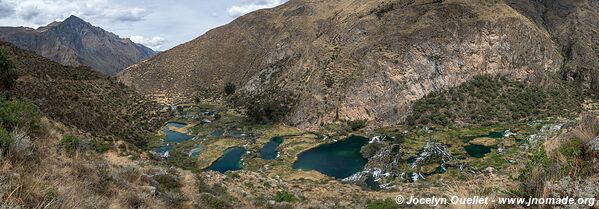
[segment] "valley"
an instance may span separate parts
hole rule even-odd
[[[0,27],[0,122],[0,208],[197,208],[334,209],[338,208],[375,209],[417,208],[593,208],[583,204],[555,205],[513,203],[410,205],[404,198],[486,197],[495,200],[502,198],[599,198],[599,39],[599,2],[591,0],[492,0],[334,0],[330,1],[290,0],[273,7],[249,12],[192,40],[160,53],[73,16],[38,28]],[[118,20],[125,31],[137,21],[157,20],[140,9],[137,18]],[[177,22],[170,16],[158,21],[170,27]],[[88,18],[102,18],[84,13]]]

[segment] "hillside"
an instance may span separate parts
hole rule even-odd
[[[162,119],[160,114],[161,106],[153,102],[148,101],[142,96],[112,79],[93,71],[88,67],[72,67],[59,64],[28,51],[20,49],[11,44],[0,42],[0,49],[8,55],[15,65],[20,75],[11,94],[19,98],[29,100],[36,104],[45,115],[66,125],[76,127],[95,136],[110,139],[124,140],[142,147],[146,144],[147,140],[162,123]]]
[[[305,128],[338,120],[367,119],[371,124],[379,126],[403,123],[413,103],[427,94],[459,85],[479,74],[498,75],[533,83],[548,75],[580,81],[589,89],[596,90],[596,53],[585,53],[595,50],[598,44],[593,41],[582,43],[581,40],[592,40],[595,30],[597,4],[587,1],[564,3],[557,1],[543,5],[530,1],[427,0],[409,1],[370,1],[366,2],[351,0],[324,1],[306,1],[292,0],[276,8],[257,11],[241,17],[227,25],[212,30],[192,41],[169,50],[145,62],[131,66],[117,77],[120,81],[144,94],[152,95],[157,101],[170,102],[190,101],[197,97],[222,97],[225,84],[232,82],[237,88],[236,96],[239,102],[265,106],[284,106],[282,121]],[[564,18],[581,24],[555,23],[556,18]],[[567,15],[559,5],[566,5],[574,12]],[[563,30],[568,25],[574,29]]]
[[[118,72],[128,66],[144,60],[156,54],[152,49],[139,44],[134,43],[128,39],[122,39],[116,35],[94,26],[75,16],[71,16],[62,22],[54,22],[46,26],[37,29],[21,27],[0,27],[0,40],[12,43],[21,48],[36,52],[38,54],[65,65],[81,66],[82,65],[90,66],[99,72],[106,75],[113,76]]]

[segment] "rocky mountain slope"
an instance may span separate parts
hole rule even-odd
[[[598,45],[596,38],[598,19],[595,11],[599,8],[596,2],[585,0],[574,1],[554,0],[545,3],[529,0],[375,0],[371,1],[343,0],[324,1],[304,0],[292,0],[276,8],[257,11],[241,17],[227,25],[210,31],[196,39],[165,52],[147,61],[130,67],[118,75],[119,80],[141,92],[167,102],[183,102],[199,97],[221,97],[226,83],[232,83],[238,88],[234,96],[238,102],[267,107],[284,107],[282,121],[304,128],[309,128],[339,120],[367,119],[371,125],[381,126],[402,123],[410,113],[412,104],[427,94],[457,86],[480,74],[497,75],[528,82],[538,82],[547,75],[553,74],[582,82],[588,89],[597,90]]]
[[[0,50],[7,54],[15,65],[20,75],[11,93],[15,97],[32,101],[38,106],[43,113],[54,120],[77,128],[108,140],[124,140],[142,147],[147,143],[147,139],[162,125],[161,106],[153,102],[148,101],[142,96],[131,90],[113,79],[100,74],[87,67],[78,67],[64,66],[25,50],[20,49],[10,43],[0,42]]]
[[[77,66],[84,65],[89,66],[106,75],[112,76],[126,67],[146,59],[157,54],[151,49],[139,44],[134,43],[128,39],[122,39],[116,35],[94,26],[75,16],[71,16],[62,22],[55,22],[43,27],[37,29],[21,27],[0,27],[0,40],[12,43],[21,48],[33,51],[45,57],[65,65],[70,65]]]

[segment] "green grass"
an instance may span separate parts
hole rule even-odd
[[[393,199],[385,199],[383,200],[373,200],[368,202],[366,208],[369,209],[394,209],[398,208],[398,206]]]

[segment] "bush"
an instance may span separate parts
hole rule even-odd
[[[203,207],[214,209],[218,209],[231,208],[231,207],[228,202],[224,200],[213,195],[207,193],[203,193],[200,197],[201,202]]]
[[[290,193],[285,191],[278,191],[275,196],[274,199],[276,202],[294,202],[299,200],[297,197]]]
[[[365,127],[366,127],[367,121],[368,120],[354,120],[349,122],[348,121],[348,126],[353,130],[351,131],[356,131],[361,129]]]
[[[226,83],[226,84],[224,88],[224,91],[226,95],[231,95],[235,93],[236,91],[236,85],[230,82]]]
[[[398,206],[393,199],[386,199],[384,200],[379,200],[369,201],[366,208],[369,209],[393,209],[398,208]]]
[[[12,88],[18,77],[18,73],[13,64],[7,57],[4,52],[0,50],[0,90],[5,91],[12,89]]]
[[[406,122],[411,125],[437,125],[446,126],[456,122],[471,124],[490,124],[500,122],[510,122],[515,120],[530,119],[579,112],[583,99],[582,89],[570,83],[554,78],[548,88],[530,85],[519,81],[511,81],[504,77],[476,76],[470,81],[444,91],[431,93],[414,103],[412,114],[406,118]]]
[[[177,177],[172,175],[166,174],[162,174],[164,175],[158,175],[153,178],[159,183],[159,189],[163,191],[179,191],[182,185],[181,184],[177,178]]]
[[[245,105],[249,117],[253,120],[258,123],[267,123],[278,122],[284,119],[284,118],[291,110],[294,103],[292,96],[284,95],[286,96],[267,98],[266,97],[255,99],[250,99]]]
[[[9,130],[11,130],[17,127],[23,128],[32,131],[36,131],[39,127],[39,123],[41,116],[39,109],[34,104],[27,102],[16,100],[7,101],[1,98],[0,99],[0,123]]]
[[[10,146],[11,146],[12,142],[12,138],[11,138],[9,133],[5,128],[1,127],[0,128],[0,155],[4,155],[4,153],[1,153],[7,151]]]
[[[80,148],[79,147],[81,143],[81,141],[78,137],[71,135],[66,135],[60,140],[59,145],[62,148],[68,151],[69,152],[73,152]]]

